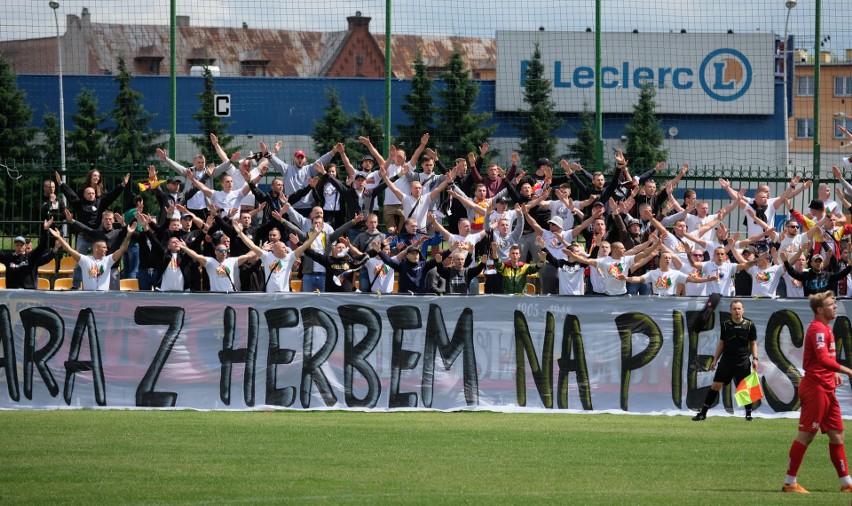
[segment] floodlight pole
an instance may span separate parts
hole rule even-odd
[[[391,34],[391,26],[392,0],[386,0],[386,15],[385,38],[385,101],[384,136],[384,153],[389,153],[391,141],[391,109],[392,103],[391,96],[392,60],[391,55],[392,51]]]
[[[66,162],[66,151],[65,146],[66,142],[65,135],[64,102],[63,79],[62,50],[61,40],[59,28],[57,11],[60,5],[58,1],[50,1],[49,5],[53,12],[55,21],[58,59],[59,104],[60,151],[60,169],[62,176],[62,181],[65,182]]]
[[[176,151],[177,96],[176,74],[176,0],[171,0],[170,5],[170,103],[170,123],[169,146],[169,156],[177,160]]]
[[[788,29],[790,17],[792,10],[797,4],[797,0],[787,0],[785,4],[787,13],[784,30],[784,40],[783,67],[784,71],[783,76],[783,95],[783,110],[784,132],[784,165],[787,176],[791,176],[790,171],[790,148],[789,125],[789,105],[788,101],[789,85],[788,72],[792,71],[793,65],[788,68],[788,63],[792,63],[792,58],[787,58],[790,54]]]
[[[595,139],[596,169],[600,171],[604,168],[602,129],[602,58],[601,39],[602,15],[601,0],[596,0],[595,5]]]
[[[818,199],[818,189],[820,181],[821,151],[819,136],[820,110],[820,52],[821,30],[821,0],[816,0],[815,5],[814,40],[814,53],[815,57],[814,68],[814,107],[813,111],[814,125],[813,136],[814,140],[813,149],[813,174],[812,199]]]

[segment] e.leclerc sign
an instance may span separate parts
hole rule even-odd
[[[774,113],[774,35],[766,34],[604,33],[602,39],[602,87],[603,111],[607,113],[630,113],[643,83],[653,83],[656,88],[657,113],[668,113],[753,115]],[[593,109],[595,77],[593,33],[497,31],[496,110],[515,111],[523,108],[523,75],[533,52],[535,40],[539,42],[547,79],[551,81],[553,98],[558,112],[580,112],[586,102]]]

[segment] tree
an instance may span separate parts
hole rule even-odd
[[[350,159],[356,161],[368,153],[362,144],[354,139],[360,136],[368,137],[379,150],[384,141],[384,131],[382,121],[380,117],[373,116],[370,112],[367,105],[367,101],[365,97],[361,97],[361,107],[358,114],[351,118],[351,124],[354,129],[354,138],[346,142],[346,152]]]
[[[0,163],[8,164],[14,160],[21,160],[28,156],[28,151],[37,129],[31,126],[32,114],[32,109],[26,102],[26,94],[18,88],[15,75],[10,63],[0,55]]]
[[[585,168],[589,170],[594,171],[597,166],[596,146],[595,115],[589,108],[589,104],[585,102],[579,117],[581,124],[580,130],[576,132],[577,136],[577,141],[571,147],[569,153],[569,157],[577,161]]]
[[[77,111],[71,118],[75,128],[70,132],[67,138],[70,158],[81,164],[99,164],[106,160],[105,133],[100,128],[106,118],[106,114],[98,114],[98,101],[90,89],[82,89],[75,99]]]
[[[59,120],[57,114],[52,112],[46,111],[42,117],[43,125],[42,131],[43,137],[43,142],[38,145],[37,150],[38,156],[46,169],[53,170],[59,170],[60,160],[61,162],[60,151],[60,137]]]
[[[492,118],[490,113],[474,113],[479,90],[479,85],[471,80],[459,53],[454,52],[446,69],[439,75],[443,88],[438,91],[442,106],[439,110],[437,130],[431,137],[439,148],[438,151],[444,161],[459,157],[466,156],[469,151],[477,152],[477,147],[487,140],[497,127],[484,125]]]
[[[554,111],[556,106],[555,102],[551,97],[551,82],[545,78],[545,70],[542,61],[539,43],[535,42],[533,56],[526,69],[524,80],[524,101],[527,105],[526,109],[520,111],[521,123],[519,129],[521,133],[520,153],[528,166],[533,166],[535,161],[540,157],[553,158],[556,153],[557,139],[554,133],[562,124],[562,120],[557,117]]]
[[[627,144],[625,156],[633,169],[631,173],[644,171],[656,166],[658,162],[667,160],[669,151],[660,148],[664,138],[664,134],[662,130],[660,121],[655,116],[656,105],[654,99],[656,91],[653,83],[647,83],[642,86],[638,102],[634,107],[632,118],[626,127]]]
[[[322,119],[314,122],[314,132],[312,136],[315,152],[320,153],[325,153],[334,146],[337,142],[344,142],[350,134],[352,127],[352,122],[342,107],[337,90],[331,87],[326,87],[324,91],[325,98],[327,102],[324,108],[324,114]]]
[[[411,152],[419,146],[421,136],[425,133],[431,132],[434,122],[435,109],[431,93],[432,85],[432,80],[428,75],[427,68],[420,54],[414,62],[414,75],[411,81],[411,93],[404,95],[401,110],[407,114],[410,123],[406,125],[400,124],[396,126],[398,134],[394,141],[396,146]],[[374,146],[381,146],[374,141]]]
[[[205,65],[203,75],[203,91],[197,95],[201,106],[198,112],[192,116],[199,122],[199,129],[203,135],[191,136],[192,141],[198,148],[200,153],[210,162],[217,163],[219,158],[210,141],[209,133],[214,133],[218,138],[219,144],[228,155],[235,151],[239,151],[241,147],[228,147],[235,137],[226,133],[227,129],[232,123],[224,121],[214,114],[215,89],[213,76],[209,67]]]
[[[118,72],[114,80],[118,85],[119,89],[111,113],[115,126],[109,134],[109,143],[110,148],[109,157],[113,163],[125,165],[147,166],[147,160],[151,158],[156,148],[156,140],[163,134],[153,131],[148,125],[154,117],[145,110],[141,103],[143,95],[131,87],[132,76],[128,70],[123,55],[119,55]]]

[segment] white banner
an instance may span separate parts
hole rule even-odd
[[[656,113],[699,114],[769,115],[774,113],[775,84],[774,79],[775,38],[773,34],[604,33],[602,39],[602,105],[604,113],[631,113],[643,82],[656,85]],[[524,110],[522,77],[534,51],[534,42],[539,41],[546,78],[552,82],[551,98],[556,102],[555,111],[575,113],[594,106],[595,66],[595,47],[594,32],[537,32],[497,31],[496,110],[501,111]]]
[[[693,328],[704,299],[627,297],[622,298],[494,296],[455,297],[347,295],[189,294],[122,292],[98,293],[47,292],[0,290],[0,408],[111,407],[168,407],[206,409],[287,408],[351,408],[385,410],[398,408],[622,411],[638,413],[681,411],[700,408],[714,373],[705,371],[718,342],[720,319],[727,317],[728,300],[724,300],[703,330]],[[746,316],[758,324],[760,372],[766,397],[757,411],[764,415],[797,411],[803,334],[812,314],[805,300],[750,300],[745,301]],[[847,315],[852,303],[840,300],[835,328],[839,360],[848,365],[852,331]],[[852,413],[852,392],[848,382],[837,391],[844,414]],[[729,411],[733,400],[727,389],[722,398]]]

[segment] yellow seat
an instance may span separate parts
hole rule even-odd
[[[6,278],[4,277],[0,277],[0,289],[5,289],[6,287]]]
[[[139,286],[138,279],[120,279],[120,291],[139,291]]]
[[[291,292],[300,292],[301,290],[302,284],[302,280],[298,279],[291,279],[290,282],[290,286]]]
[[[60,278],[55,280],[53,290],[72,290],[72,278]]]
[[[397,279],[395,279],[394,282],[393,289],[393,293],[398,293],[398,285],[399,283]]]
[[[0,274],[5,274],[6,270],[6,268],[5,264],[0,264]]]
[[[39,276],[47,276],[54,275],[56,271],[56,263],[55,259],[51,259],[48,263],[39,267],[37,272]]]
[[[77,262],[72,256],[67,256],[62,258],[59,265],[59,269],[57,274],[61,276],[68,276],[72,275]]]
[[[38,290],[51,290],[51,286],[50,282],[51,281],[46,278],[38,278]]]
[[[478,286],[479,295],[480,294],[485,294],[485,283],[482,281],[481,281]]]
[[[532,283],[526,283],[526,293],[529,294],[537,294],[536,286]]]

